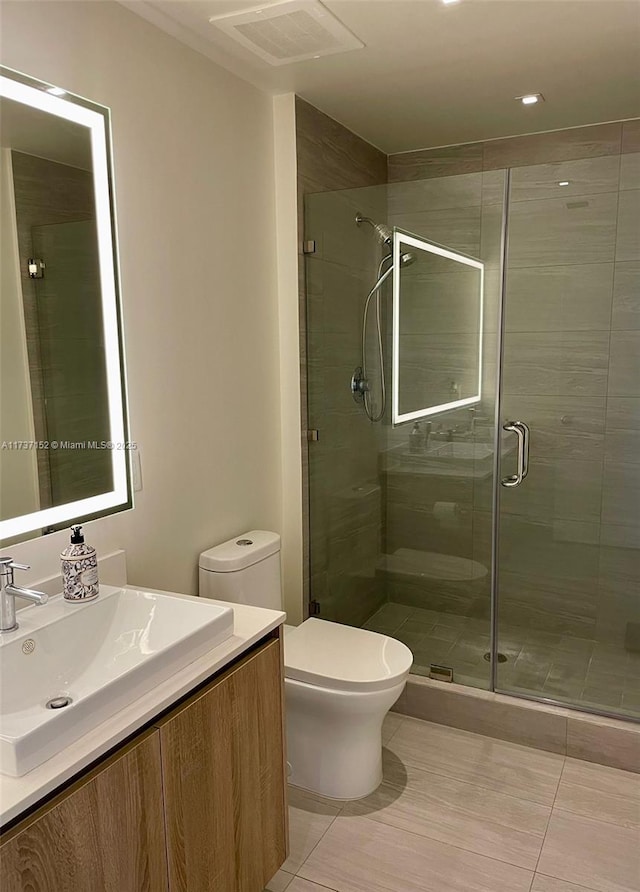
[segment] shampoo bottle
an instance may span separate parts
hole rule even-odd
[[[77,602],[90,600],[97,597],[99,592],[97,556],[95,548],[85,543],[81,525],[75,525],[71,527],[72,533],[69,546],[61,553],[61,562],[64,600]]]

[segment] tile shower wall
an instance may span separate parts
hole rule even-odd
[[[296,108],[299,216],[300,321],[304,353],[301,357],[304,517],[309,518],[309,459],[313,464],[311,533],[305,536],[305,609],[308,598],[310,572],[313,578],[312,596],[323,600],[323,617],[357,624],[364,621],[376,608],[379,598],[376,588],[375,567],[379,557],[381,500],[376,478],[377,458],[377,433],[351,398],[347,384],[359,359],[360,295],[375,274],[373,238],[357,229],[354,220],[357,210],[379,217],[386,209],[378,207],[373,189],[369,208],[351,206],[348,197],[335,197],[335,191],[386,183],[386,156],[298,97]],[[313,216],[304,221],[305,194],[325,192],[333,194],[317,197]],[[317,253],[307,259],[307,278],[302,246],[304,238],[316,239]],[[310,457],[305,434],[308,426],[320,429],[320,439],[312,444]],[[307,341],[309,346],[309,388],[307,404]]]
[[[108,440],[108,420],[106,414],[106,384],[101,350],[98,346],[101,335],[101,309],[95,297],[98,293],[93,178],[89,171],[14,151],[12,157],[22,287],[36,439],[41,440]],[[56,452],[37,450],[41,507],[91,496],[110,486],[110,459],[106,452],[60,450]],[[28,276],[27,259],[32,256],[43,257],[49,268],[42,280],[33,280]],[[97,386],[104,390],[105,399],[96,399]],[[77,426],[79,416],[82,420],[82,437]]]
[[[485,301],[483,347],[485,355],[482,403],[471,411],[463,409],[429,417],[429,441],[422,457],[400,458],[407,450],[411,424],[387,428],[387,450],[381,461],[385,514],[386,591],[390,601],[418,609],[398,635],[413,647],[418,671],[427,671],[431,662],[443,661],[454,666],[458,675],[485,685],[489,666],[483,659],[489,640],[491,542],[489,504],[485,510],[476,510],[476,492],[480,488],[491,492],[495,365],[492,361],[496,345],[501,227],[504,192],[504,172],[492,170],[388,185],[389,223],[445,246],[485,261]],[[420,260],[411,267],[421,286],[438,295],[436,304],[419,300],[403,303],[403,327],[414,332],[415,346],[421,361],[441,376],[448,370],[449,384],[459,386],[465,375],[460,365],[461,339],[466,339],[468,354],[476,354],[477,324],[459,287],[447,288],[448,281],[420,272]],[[478,451],[478,459],[461,464],[434,461],[425,454],[443,447],[450,436]],[[427,628],[432,618],[436,626]]]
[[[517,659],[499,670],[502,684],[531,690],[543,685],[543,695],[576,698],[618,709],[637,710],[640,703],[634,657],[640,647],[640,463],[640,426],[640,242],[640,121],[630,121],[525,137],[389,156],[390,182],[413,181],[512,166],[509,265],[507,295],[504,411],[527,419],[532,429],[530,484],[503,499],[501,586],[502,649],[512,651]],[[486,550],[490,535],[490,488],[479,483],[474,487],[472,521],[475,552]],[[576,654],[580,646],[584,672],[577,671]]]
[[[511,401],[535,428],[537,492],[518,492],[529,503],[509,505],[504,567],[505,621],[519,631],[512,642],[505,635],[501,646],[513,657],[506,671],[526,677],[532,659],[549,670],[562,663],[563,649],[588,643],[592,677],[581,678],[582,692],[599,685],[597,673],[617,673],[618,679],[631,669],[626,653],[635,646],[639,586],[637,440],[640,412],[638,353],[638,151],[640,147],[640,122],[633,121],[388,157],[388,221],[486,260],[488,305],[485,320],[484,394],[494,393],[498,277],[503,167],[513,167],[512,260],[508,277],[507,360],[514,372],[505,390],[506,412]],[[405,550],[466,557],[488,570],[491,538],[491,475],[437,477],[400,474],[392,452],[407,447],[408,428],[388,429],[379,441],[383,557]],[[383,570],[385,595],[402,609],[429,610],[446,633],[452,629],[442,619],[464,615],[468,624],[489,617],[489,580],[472,571],[468,584],[425,584],[421,567],[391,560]],[[467,682],[483,683],[480,659],[489,639],[474,627],[473,641],[464,642],[466,664],[458,667]],[[476,419],[475,442],[489,441],[493,406],[485,398]],[[617,684],[615,706],[633,708],[634,689]],[[457,412],[435,421],[449,427],[469,425],[467,413]],[[433,631],[411,627],[405,622],[412,647],[420,636],[433,639]],[[549,671],[550,695],[568,695]],[[372,618],[385,626],[391,603]],[[504,462],[514,461],[512,443],[504,442]],[[549,666],[534,649],[548,645]],[[456,328],[455,320],[442,317],[440,326]],[[558,181],[571,183],[559,198]]]
[[[514,491],[502,506],[501,619],[507,639],[526,626],[548,637],[537,653],[537,670],[550,663],[542,688],[544,695],[578,699],[617,709],[637,709],[640,694],[634,657],[640,650],[640,470],[633,407],[640,394],[639,270],[640,248],[640,157],[636,152],[522,168],[513,170],[504,375],[504,412],[524,417],[532,428],[530,485]],[[530,688],[534,683],[525,659],[501,673],[502,682]]]

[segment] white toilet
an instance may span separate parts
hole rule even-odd
[[[290,783],[334,799],[356,799],[369,795],[382,781],[382,752],[381,731],[384,717],[403,691],[413,658],[410,650],[401,642],[380,634],[310,617],[298,627],[285,627],[284,649],[287,734],[287,758],[291,766]],[[199,564],[199,590],[201,596],[274,609],[282,609],[279,551],[281,538],[273,532],[254,530],[201,553]]]

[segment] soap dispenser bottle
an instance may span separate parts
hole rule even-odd
[[[77,602],[91,600],[97,597],[99,593],[97,556],[95,548],[85,543],[81,525],[73,525],[70,543],[61,554],[61,562],[63,585],[63,594],[65,600]]]
[[[409,451],[413,454],[418,454],[422,451],[424,439],[419,422],[415,422],[411,432],[409,435]]]

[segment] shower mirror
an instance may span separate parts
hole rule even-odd
[[[483,293],[484,283],[484,264],[480,261],[396,228],[394,232],[392,417],[394,424],[418,420],[446,410],[471,405],[480,401],[481,394]]]
[[[109,112],[106,108],[19,73],[1,67],[0,71],[0,539],[6,544],[132,506],[129,453],[112,182]]]

